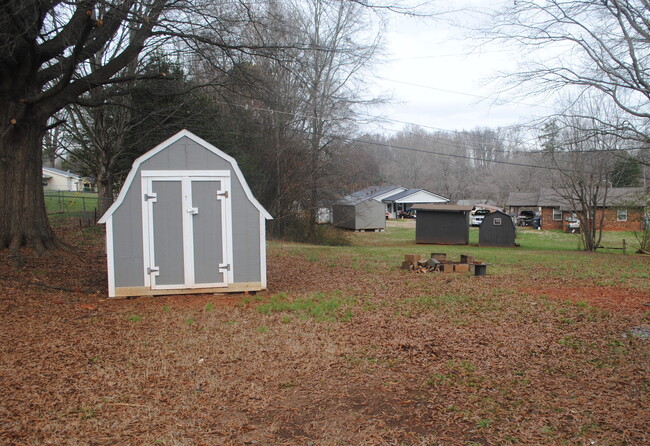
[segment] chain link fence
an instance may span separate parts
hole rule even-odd
[[[98,203],[99,199],[96,193],[88,192],[52,191],[44,191],[45,204],[48,214],[64,214],[71,217],[77,217],[95,221],[99,218],[98,213]]]

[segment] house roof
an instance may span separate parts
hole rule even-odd
[[[138,158],[133,163],[132,168],[127,177],[116,200],[99,220],[98,223],[104,224],[119,207],[125,199],[126,194],[135,178],[139,167],[143,162],[152,157],[184,137],[188,138],[212,152],[226,161],[231,165],[233,172],[239,179],[245,194],[248,199],[268,221],[273,218],[257,200],[253,195],[235,159],[220,150],[211,144],[187,130],[182,130]]]
[[[539,192],[511,192],[508,196],[506,203],[507,206],[520,206],[518,207],[527,206],[538,206]]]
[[[496,208],[497,203],[493,200],[487,199],[461,199],[463,200],[459,200],[455,203],[458,205],[472,205],[476,206],[485,207],[492,206],[492,208]]]
[[[410,189],[403,191],[385,198],[381,201],[386,202],[393,202],[410,203],[409,199],[418,194],[424,195],[430,197],[432,202],[448,202],[449,199],[433,193],[423,189]],[[422,200],[417,202],[423,202]]]
[[[342,200],[349,199],[353,200],[362,199],[362,201],[368,199],[374,199],[383,195],[388,194],[394,191],[394,193],[406,190],[406,188],[400,186],[388,185],[383,186],[371,186],[356,192],[350,194],[342,198]]]
[[[422,211],[459,212],[471,211],[475,207],[472,205],[462,205],[440,204],[435,204],[423,203],[411,207],[411,209],[419,211],[422,210]]]
[[[63,171],[63,170],[50,167],[42,167],[43,173],[44,173],[43,177],[46,178],[52,178],[45,175],[45,171],[51,174],[55,174],[63,176],[70,178],[81,178],[80,176],[74,173],[67,171]]]
[[[350,196],[346,196],[339,200],[336,204],[341,205],[350,205],[355,206],[362,203],[370,201],[375,203],[378,205],[385,206],[379,201],[377,201],[371,198],[355,198]]]
[[[571,205],[568,199],[569,193],[567,189],[542,188],[537,192],[514,192],[509,194],[506,204],[509,206],[522,207],[558,207],[564,210],[571,210]],[[624,188],[612,187],[607,189],[607,196],[604,205],[606,207],[623,205],[631,203],[642,205],[640,198],[644,191],[643,187],[630,187]]]

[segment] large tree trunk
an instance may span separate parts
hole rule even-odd
[[[0,112],[4,125],[0,125],[0,249],[9,248],[16,251],[23,246],[31,247],[40,253],[57,244],[56,239],[48,220],[44,201],[42,179],[42,155],[41,144],[46,128],[45,122],[24,121],[11,125],[11,118]]]
[[[97,180],[98,202],[98,215],[101,216],[106,212],[113,202],[113,185],[112,172],[107,169],[103,169],[103,171],[98,175]]]

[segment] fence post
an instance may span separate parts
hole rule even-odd
[[[622,245],[623,247],[622,248],[624,256],[626,253],[626,240],[624,239],[622,239]]]

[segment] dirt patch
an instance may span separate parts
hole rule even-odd
[[[597,307],[615,311],[626,312],[641,312],[650,311],[650,293],[635,289],[616,287],[592,286],[570,287],[542,287],[532,288],[519,288],[519,291],[533,295],[560,301],[569,301],[575,303],[585,303]]]

